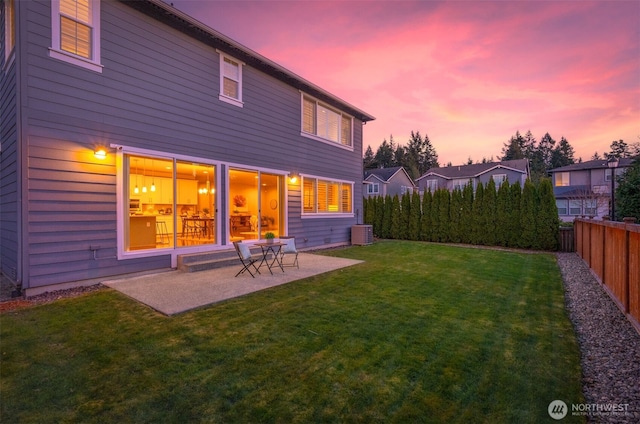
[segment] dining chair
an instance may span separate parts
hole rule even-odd
[[[236,277],[246,271],[254,278],[255,277],[250,268],[252,266],[257,273],[260,274],[258,267],[256,266],[256,262],[260,262],[262,258],[258,258],[253,256],[247,244],[244,244],[240,241],[234,241],[233,244],[235,248],[243,267],[235,276]]]

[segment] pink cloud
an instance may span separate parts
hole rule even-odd
[[[587,159],[597,150],[602,154],[616,138],[635,143],[640,130],[640,4],[634,1],[607,2],[525,1],[474,1],[466,2],[376,1],[291,2],[271,1],[232,2],[175,1],[176,7],[377,117],[365,127],[365,147],[370,144],[374,149],[392,134],[396,142],[405,144],[412,129],[428,134],[439,154],[441,162],[463,163],[470,155],[475,159],[499,155],[503,144],[517,131],[531,130],[539,140],[547,131],[557,140],[564,135],[583,159]]]

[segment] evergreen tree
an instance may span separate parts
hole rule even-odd
[[[537,208],[538,212],[536,216],[537,220],[536,227],[538,242],[538,247],[543,250],[548,250],[555,251],[558,249],[560,240],[558,211],[551,181],[547,177],[538,184],[538,200],[539,204]]]
[[[401,225],[402,221],[401,212],[400,200],[398,195],[394,195],[391,202],[392,206],[391,211],[391,217],[390,238],[395,239],[400,239],[402,234]]]
[[[492,177],[487,184],[484,193],[482,214],[483,212],[484,242],[485,245],[494,246],[496,245],[496,195],[497,197],[495,182]]]
[[[616,209],[616,216],[620,218],[631,217],[637,218],[637,223],[640,223],[640,156],[633,161],[631,166],[625,170],[624,174],[617,179],[617,184],[615,193]]]
[[[411,213],[411,195],[406,191],[401,198],[401,215],[399,236],[398,238],[405,240],[409,240],[409,224]]]
[[[451,242],[455,243],[459,243],[463,240],[461,235],[464,228],[461,227],[463,203],[462,191],[456,188],[451,194],[450,200],[450,204],[449,237]]]
[[[376,196],[373,198],[376,206],[375,207],[375,218],[374,222],[373,231],[374,235],[380,238],[384,238],[382,235],[382,231],[385,209],[385,198],[382,196]]]
[[[556,142],[547,132],[540,141],[531,158],[530,159],[530,169],[531,177],[534,182],[540,181],[542,178],[546,177],[547,173],[550,168],[553,151]]]
[[[440,191],[443,189],[438,189],[433,193],[433,197],[431,206],[430,217],[431,229],[429,233],[429,241],[437,242],[440,232],[440,224],[441,224],[439,215],[440,211],[440,206],[441,200]]]
[[[528,178],[523,189],[521,203],[521,218],[520,222],[521,228],[521,233],[519,247],[527,249],[533,248],[537,248],[537,239],[536,218],[538,201],[536,197],[536,187]]]
[[[525,149],[525,138],[517,131],[515,135],[511,137],[511,138],[508,142],[504,144],[502,151],[502,156],[500,160],[504,161],[509,160],[524,159],[526,154]]]
[[[631,157],[631,151],[627,143],[620,139],[621,140],[613,141],[610,145],[611,152],[605,153],[605,159],[616,158],[620,159],[621,158],[626,158]]]
[[[363,200],[363,224],[374,225],[375,206],[374,202],[375,198],[373,197],[364,197]]]
[[[420,227],[420,240],[425,241],[432,240],[430,235],[432,227],[431,222],[432,197],[432,193],[429,191],[425,191],[423,195],[422,204],[422,215]]]
[[[484,230],[483,226],[484,220],[484,214],[483,210],[484,202],[484,186],[480,182],[476,189],[473,205],[473,222],[471,232],[471,240],[470,240],[472,244],[484,244]]]
[[[563,136],[560,141],[552,153],[551,160],[551,169],[556,168],[573,164],[575,163],[574,154],[574,149]]]
[[[496,201],[496,237],[495,241],[496,245],[505,247],[508,246],[509,237],[508,232],[509,228],[510,210],[510,188],[508,180],[505,180],[500,186],[497,192]]]
[[[421,201],[420,196],[418,192],[414,192],[411,197],[411,211],[409,223],[409,231],[408,238],[411,240],[420,240],[421,218]]]
[[[391,238],[391,225],[393,210],[393,203],[391,197],[387,194],[384,199],[383,217],[382,221],[381,230],[381,238]]]
[[[510,190],[509,215],[507,225],[507,231],[508,247],[519,247],[522,230],[521,225],[521,213],[522,191],[522,187],[519,181],[517,181],[513,184],[509,186]]]
[[[471,232],[474,224],[473,215],[474,192],[472,184],[467,184],[462,191],[462,209],[460,219],[460,235],[462,243],[471,243],[472,237]]]
[[[439,204],[438,221],[439,219],[437,241],[442,242],[449,242],[450,218],[450,193],[447,189],[438,190],[440,198]]]
[[[368,146],[365,152],[365,154],[363,160],[363,167],[365,170],[369,169],[373,169],[377,168],[377,164],[375,158],[374,153],[371,147],[372,146]]]
[[[378,148],[375,155],[375,162],[378,168],[389,168],[395,166],[394,161],[394,157],[395,147],[392,135],[390,138],[391,142],[387,142],[385,138],[382,143]]]

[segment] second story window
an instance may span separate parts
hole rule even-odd
[[[368,184],[368,193],[371,194],[379,194],[379,184],[377,183],[371,183],[373,184]]]
[[[570,184],[570,173],[568,172],[558,172],[556,173],[555,174],[555,186],[569,186]]]
[[[351,117],[333,109],[326,105],[310,97],[305,95],[302,103],[302,134],[315,136],[321,139],[339,144],[346,147],[353,147],[352,141],[353,137],[352,132],[352,119]]]
[[[100,5],[99,0],[52,0],[52,46],[50,50],[50,56],[91,70],[101,72],[102,68],[100,64]]]
[[[220,51],[220,92],[219,99],[226,102],[242,107],[242,69],[243,63],[225,55]]]

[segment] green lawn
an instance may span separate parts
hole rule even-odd
[[[285,285],[178,316],[168,318],[111,290],[0,315],[0,422],[50,423],[71,422],[138,422],[161,423],[209,422],[232,423],[388,422],[531,423],[555,422],[546,411],[551,400],[560,399],[569,404],[583,402],[580,380],[579,350],[565,309],[561,276],[552,254],[527,254],[410,242],[382,241],[370,246],[332,250],[324,254],[366,260],[363,264]],[[561,422],[584,422],[570,414]]]

